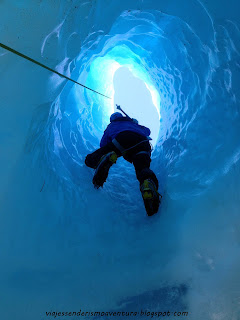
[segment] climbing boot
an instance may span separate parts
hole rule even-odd
[[[101,158],[97,167],[95,171],[94,176],[92,181],[94,185],[94,186],[97,190],[99,187],[102,187],[108,176],[108,173],[111,166],[116,163],[117,159],[117,154],[113,151],[108,153]]]
[[[158,210],[162,197],[158,192],[155,183],[150,179],[146,179],[142,184],[140,187],[140,189],[144,203],[146,211],[148,216],[151,216],[158,212]]]

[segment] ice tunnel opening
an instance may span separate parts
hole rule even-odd
[[[52,167],[56,167],[55,160],[60,165],[61,169],[56,169],[55,171],[59,177],[70,183],[73,189],[81,183],[80,170],[87,180],[91,174],[84,166],[84,160],[86,155],[99,148],[99,144],[105,129],[110,122],[110,117],[112,113],[116,111],[116,104],[120,104],[123,109],[129,116],[138,120],[139,124],[148,127],[151,131],[152,145],[157,155],[157,143],[159,139],[161,127],[160,102],[160,91],[156,76],[151,73],[152,67],[147,64],[142,57],[140,52],[133,46],[113,37],[112,42],[102,39],[102,43],[97,46],[93,51],[89,51],[87,55],[80,55],[76,61],[76,69],[73,73],[72,77],[89,88],[98,91],[94,92],[86,89],[83,90],[78,86],[68,83],[55,101],[52,111],[56,118],[52,125],[53,153],[49,156],[54,159],[56,154],[57,158],[52,161]],[[124,162],[119,161],[117,166],[123,170],[127,170],[127,174],[135,174]],[[111,174],[107,182],[111,184]],[[118,189],[115,193],[119,193]]]
[[[154,90],[149,89],[148,85],[142,79],[135,76],[128,67],[120,67],[115,72],[113,81],[114,85],[114,104],[120,104],[124,109],[130,117],[136,118],[140,124],[150,128],[151,132],[152,142],[154,146],[157,140],[159,131],[160,123],[160,116],[159,111],[157,107],[154,103]]]
[[[152,143],[155,147],[158,138],[160,127],[160,97],[154,83],[145,67],[139,62],[139,58],[127,45],[118,45],[105,52],[102,52],[90,59],[85,80],[86,85],[92,88],[98,88],[99,92],[103,93],[112,99],[108,99],[90,91],[86,91],[84,104],[89,108],[89,112],[95,129],[95,136],[100,140],[102,134],[109,122],[110,115],[116,111],[116,104],[120,104],[123,109],[129,116],[137,119],[141,125],[149,127],[151,131]],[[79,81],[82,81],[82,74],[80,74]]]

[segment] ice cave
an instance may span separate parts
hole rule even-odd
[[[93,0],[2,0],[0,4],[0,44],[7,46],[90,88],[111,98],[106,97],[66,79],[0,46],[0,133],[1,149],[0,166],[1,174],[0,193],[1,319],[8,320],[86,319],[119,320],[135,319],[240,320],[240,39],[240,4],[233,0]],[[85,165],[84,160],[87,154],[97,149],[112,112],[116,109],[115,104],[120,104],[130,115],[151,128],[153,149],[151,167],[157,175],[163,197],[159,213],[150,218],[146,214],[134,168],[122,158],[110,170],[108,179],[103,188],[94,189],[92,183],[94,171]]]

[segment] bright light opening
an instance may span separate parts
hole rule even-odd
[[[140,125],[143,125],[150,128],[151,132],[152,144],[155,145],[157,141],[158,136],[160,127],[160,116],[158,107],[154,98],[154,93],[145,82],[141,79],[137,77],[126,67],[121,67],[116,70],[113,78],[114,90],[114,105],[117,104],[121,105],[122,109],[131,117],[137,119]]]
[[[140,65],[138,56],[134,53],[125,45],[115,47],[104,56],[95,58],[91,63],[86,79],[79,78],[79,82],[84,82],[87,86],[105,94],[113,99],[108,99],[88,90],[86,91],[89,108],[92,108],[91,113],[94,123],[94,127],[98,129],[99,139],[109,122],[110,115],[116,111],[116,104],[121,105],[122,108],[129,116],[138,120],[139,124],[148,127],[151,131],[152,144],[155,146],[158,138],[160,126],[160,98],[150,74]]]

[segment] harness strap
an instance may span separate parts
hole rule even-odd
[[[149,140],[144,140],[131,147],[127,149],[126,149],[114,138],[112,141],[112,142],[117,149],[121,152],[123,156],[126,155],[127,151],[134,148],[135,147],[140,144],[144,142],[146,142],[150,140],[148,139]],[[149,155],[150,157],[151,153],[151,152],[146,151],[143,151],[139,152],[135,155],[139,154],[144,153]]]
[[[140,154],[146,154],[150,156],[151,155],[150,151],[141,151],[135,154],[135,156],[136,156]]]
[[[122,147],[119,142],[115,139],[113,139],[112,142],[117,149],[123,154],[125,153],[125,148]]]

